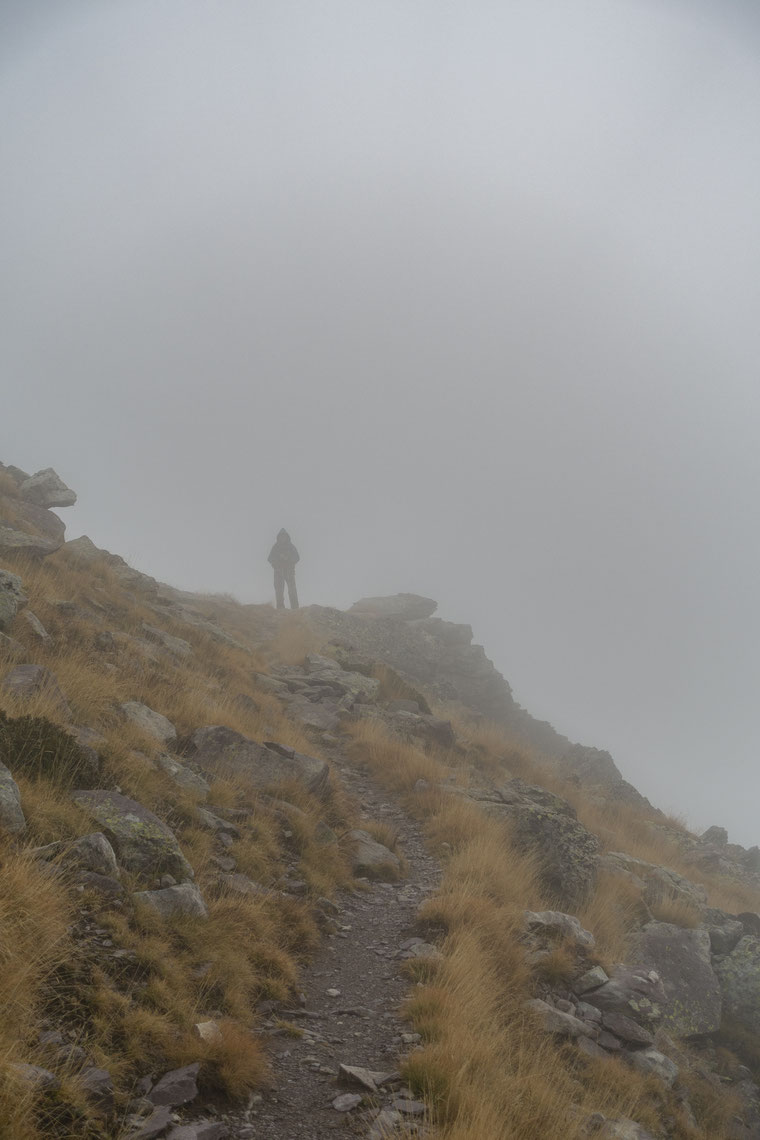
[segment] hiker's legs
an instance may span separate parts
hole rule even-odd
[[[276,609],[284,609],[284,595],[285,579],[281,569],[274,567],[274,586],[276,598]]]
[[[287,583],[288,591],[288,596],[291,609],[298,609],[299,605],[295,579],[295,569],[293,567],[286,572],[285,579]]]

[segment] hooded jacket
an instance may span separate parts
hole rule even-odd
[[[277,540],[273,546],[268,557],[268,561],[274,568],[283,571],[294,568],[300,557],[286,530],[281,529],[277,536]]]

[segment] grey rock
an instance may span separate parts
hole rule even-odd
[[[97,832],[82,837],[74,842],[58,841],[31,850],[31,854],[42,861],[59,860],[62,866],[113,878],[118,878],[119,873],[113,848],[104,834]]]
[[[253,678],[256,688],[264,692],[276,695],[281,695],[288,692],[288,687],[284,682],[265,674],[254,673]]]
[[[599,845],[598,839],[576,819],[574,810],[567,802],[543,789],[514,780],[500,790],[501,803],[492,802],[481,805],[487,813],[508,821],[514,841],[521,849],[532,849],[540,856],[545,887],[567,906],[583,903],[593,889],[596,879]]]
[[[88,536],[84,535],[78,538],[65,543],[65,552],[73,559],[85,563],[90,563],[108,556],[107,552],[96,547]]]
[[[358,1094],[345,1093],[338,1096],[332,1101],[332,1107],[339,1112],[348,1112],[360,1105],[362,1101],[362,1096]]]
[[[227,820],[221,818],[205,808],[197,808],[197,818],[201,827],[216,833],[225,833],[234,838],[240,838],[240,829],[233,823]]]
[[[541,999],[533,999],[525,1003],[525,1008],[538,1016],[541,1026],[545,1032],[572,1039],[587,1036],[595,1036],[593,1027],[573,1015],[560,1011]]]
[[[441,719],[430,715],[417,714],[406,711],[399,711],[393,715],[391,724],[394,731],[404,736],[421,740],[425,743],[435,745],[442,748],[452,748],[457,741],[450,721]]]
[[[379,1112],[374,1121],[370,1130],[367,1134],[367,1140],[388,1140],[389,1136],[396,1135],[404,1123],[404,1117],[398,1112],[389,1108],[384,1108]]]
[[[148,639],[160,645],[175,656],[183,659],[189,657],[192,653],[192,647],[189,642],[181,638],[169,634],[165,631],[159,628],[144,622],[142,625],[142,629]]]
[[[92,1101],[104,1112],[109,1113],[114,1109],[114,1085],[110,1073],[106,1070],[93,1067],[88,1067],[81,1072],[79,1078],[79,1084],[88,1097]]]
[[[219,875],[219,884],[229,891],[235,894],[254,896],[266,895],[270,893],[268,889],[252,880],[247,876],[241,873],[224,873]]]
[[[760,939],[752,935],[744,935],[730,954],[714,967],[722,990],[725,1012],[754,1034],[760,1034]]]
[[[700,837],[700,842],[708,844],[713,844],[723,846],[728,845],[728,833],[726,829],[719,826],[713,825],[707,829]]]
[[[15,698],[21,700],[30,700],[38,696],[43,696],[67,719],[71,718],[71,710],[54,674],[44,666],[30,664],[16,665],[5,678],[2,685],[3,690]]]
[[[123,702],[120,707],[127,721],[149,736],[165,744],[176,741],[177,736],[176,729],[166,717],[140,702],[134,701]]]
[[[51,645],[54,641],[41,622],[31,610],[28,609],[23,612],[23,619],[34,635],[43,645]]]
[[[41,470],[21,483],[19,490],[20,495],[28,501],[44,508],[73,506],[76,502],[76,493],[67,486],[52,468]]]
[[[163,917],[168,918],[178,915],[185,915],[204,919],[208,918],[208,911],[199,889],[192,883],[183,883],[156,890],[135,892],[132,897],[136,902],[143,903],[155,910]]]
[[[573,991],[578,995],[582,995],[598,988],[608,982],[609,978],[605,970],[600,966],[594,966],[573,983]]]
[[[632,1018],[640,1024],[649,1025],[657,1022],[661,1019],[667,996],[659,973],[654,969],[621,965],[616,967],[610,980],[599,987],[584,993],[585,1000],[603,1011],[621,1013]]]
[[[605,1030],[630,1045],[653,1045],[654,1041],[652,1034],[645,1028],[626,1015],[618,1013],[603,1013],[602,1022]]]
[[[593,1022],[595,1024],[601,1024],[602,1014],[598,1008],[583,1001],[579,1001],[576,1007],[576,1015],[582,1019]]]
[[[716,925],[708,924],[707,927],[710,939],[711,950],[714,955],[723,955],[730,954],[744,935],[744,927],[741,921],[727,916],[722,923]]]
[[[413,700],[397,699],[389,702],[387,707],[389,713],[408,712],[406,713],[420,714],[421,710],[418,702]]]
[[[653,1074],[659,1078],[668,1087],[672,1087],[679,1074],[678,1066],[669,1058],[654,1048],[649,1048],[630,1054],[629,1061],[633,1068],[646,1075]]]
[[[60,548],[61,543],[41,535],[32,535],[14,528],[0,525],[0,551],[25,553],[35,557],[45,557],[53,553]]]
[[[720,985],[711,965],[709,934],[705,928],[685,929],[671,924],[654,922],[646,924],[637,939],[633,952],[634,961],[659,973],[667,997],[662,1006],[661,1027],[675,1037],[691,1037],[713,1032],[720,1027],[722,1009]]]
[[[669,868],[649,863],[620,852],[608,852],[600,861],[600,866],[610,873],[622,870],[634,875],[644,882],[644,901],[649,905],[654,905],[663,900],[674,900],[690,906],[701,912],[706,903],[706,892],[704,887],[695,883]]]
[[[590,949],[595,946],[594,936],[589,932],[583,929],[577,917],[556,911],[531,912],[526,910],[524,917],[527,929],[533,933],[545,934],[553,938],[558,938],[572,943],[583,948]]]
[[[585,1036],[579,1036],[576,1041],[577,1048],[587,1056],[595,1058],[605,1058],[608,1054],[598,1043],[589,1037]]]
[[[108,741],[93,729],[83,726],[66,725],[66,732],[75,739],[79,747],[82,760],[78,768],[78,780],[81,786],[93,786],[97,784],[100,775],[101,763],[100,749],[106,746]]]
[[[0,831],[9,834],[19,834],[25,830],[26,822],[21,805],[20,792],[10,772],[4,764],[0,763]]]
[[[437,607],[437,602],[432,599],[409,593],[400,593],[392,596],[363,598],[352,605],[348,612],[352,614],[360,614],[383,618],[392,618],[406,620],[424,619],[432,616]]]
[[[230,1135],[228,1126],[222,1122],[201,1121],[182,1125],[172,1129],[167,1135],[166,1140],[223,1140]]]
[[[158,1081],[148,1094],[148,1099],[157,1106],[175,1106],[187,1103],[197,1096],[198,1090],[196,1081],[200,1067],[200,1063],[195,1063],[167,1073]]]
[[[145,1120],[138,1123],[136,1129],[128,1135],[128,1140],[153,1140],[163,1134],[172,1123],[173,1115],[172,1108],[167,1105],[156,1108]]]
[[[10,1063],[7,1067],[10,1073],[25,1084],[41,1092],[53,1092],[58,1088],[60,1083],[58,1077],[53,1073],[39,1066],[23,1063]]]
[[[164,872],[174,875],[178,880],[193,879],[193,871],[181,851],[177,840],[172,831],[148,809],[139,803],[114,791],[93,790],[74,792],[73,800],[99,823],[115,851],[119,862],[128,870],[144,875],[154,875]]]
[[[77,884],[80,889],[93,891],[107,899],[113,900],[124,896],[125,892],[123,887],[115,878],[88,871],[80,871],[77,876]]]
[[[338,1079],[346,1083],[358,1085],[375,1094],[381,1086],[385,1083],[391,1074],[381,1071],[376,1071],[363,1067],[340,1064],[338,1070]]]
[[[23,591],[22,580],[16,575],[0,568],[0,631],[7,631],[16,615],[27,603],[27,599]]]
[[[193,771],[187,765],[171,755],[165,753],[161,753],[155,756],[155,763],[178,787],[197,794],[200,799],[206,799],[210,790],[208,782],[199,774]]]
[[[352,869],[356,875],[368,875],[374,877],[396,879],[400,872],[400,862],[397,856],[385,846],[377,841],[367,832],[361,829],[355,829],[347,833],[347,838],[352,846]]]
[[[284,755],[272,748],[256,742],[224,726],[207,726],[196,731],[191,738],[192,759],[195,766],[209,776],[245,776],[254,786],[263,790],[294,779],[315,794],[322,794],[328,786],[329,768],[326,762],[295,752],[290,755]]]

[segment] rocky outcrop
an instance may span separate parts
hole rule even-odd
[[[77,497],[75,492],[66,485],[51,467],[40,471],[23,481],[19,487],[19,493],[21,497],[36,505],[44,508],[73,506],[76,502]]]
[[[365,599],[361,606],[372,603],[372,609],[345,612],[318,606],[305,607],[301,613],[322,639],[352,656],[360,655],[392,667],[406,682],[425,686],[441,699],[461,702],[489,719],[507,726],[517,739],[525,740],[547,756],[561,756],[571,743],[547,724],[536,720],[515,702],[509,685],[487,657],[481,646],[472,645],[472,628],[429,617],[410,618],[403,605],[392,598],[387,600],[386,613],[378,612],[379,599]],[[422,599],[430,613],[431,600]]]
[[[119,862],[124,868],[142,875],[154,877],[162,871],[180,880],[193,879],[193,871],[182,853],[177,840],[172,831],[147,808],[135,801],[114,791],[94,790],[73,792],[73,799],[88,815],[99,823],[115,851]]]
[[[563,905],[576,905],[588,898],[596,880],[599,846],[599,840],[577,820],[575,809],[563,799],[541,788],[514,779],[498,789],[493,798],[480,804],[489,815],[508,821],[514,842],[521,848],[535,850],[540,858],[542,875],[546,889],[558,898]]]
[[[609,752],[576,744],[570,747],[557,761],[557,771],[564,778],[571,778],[578,781],[583,787],[597,793],[603,800],[611,798],[658,815],[657,809],[629,783],[624,779]]]
[[[702,927],[686,929],[667,923],[653,922],[645,925],[634,946],[633,957],[637,964],[659,974],[665,993],[665,1000],[661,1008],[661,1027],[674,1037],[689,1038],[714,1032],[720,1025],[722,1007],[720,985],[711,964],[710,934]]]
[[[244,776],[254,786],[263,790],[294,780],[316,794],[322,794],[327,786],[329,770],[326,762],[297,752],[293,749],[271,742],[260,744],[225,726],[207,726],[196,731],[191,738],[188,751],[195,767],[208,776]]]

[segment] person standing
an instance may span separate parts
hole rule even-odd
[[[291,541],[288,532],[282,528],[278,533],[276,541],[270,552],[268,559],[274,570],[274,584],[277,610],[284,608],[284,588],[287,583],[289,601],[291,609],[298,609],[299,605],[295,579],[295,567],[300,558],[297,550]]]

